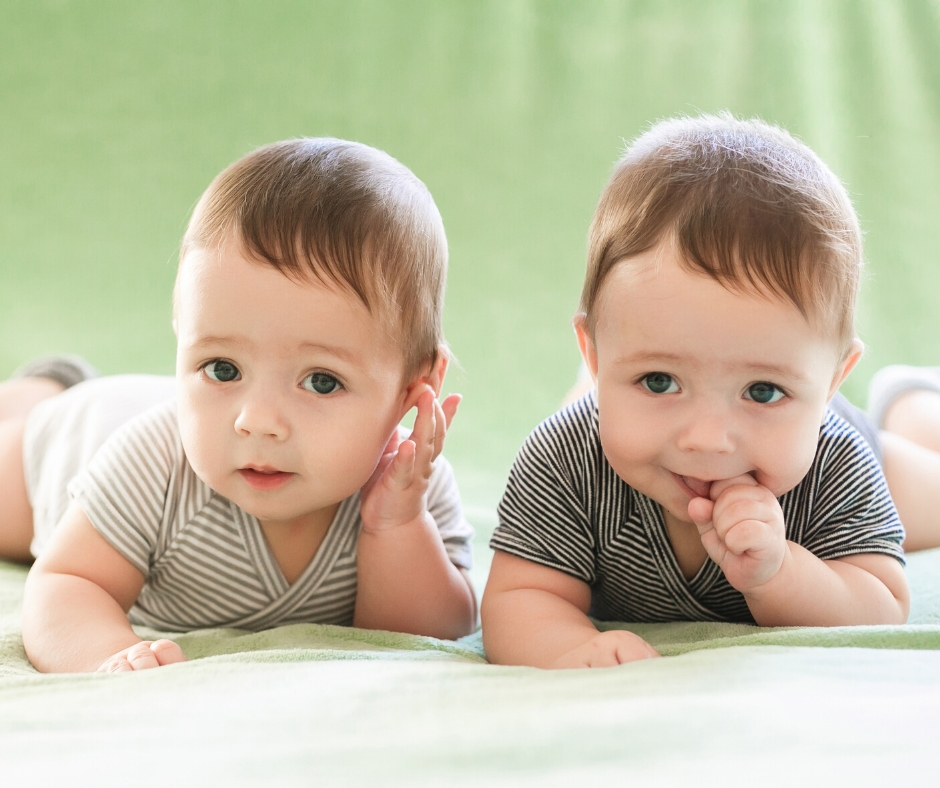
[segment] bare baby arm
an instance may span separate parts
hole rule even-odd
[[[898,560],[889,555],[867,553],[829,560],[822,560],[805,548],[787,539],[782,510],[772,492],[746,475],[714,485],[709,499],[697,498],[690,502],[689,510],[708,554],[721,568],[730,584],[743,594],[755,621],[762,626],[826,626],[905,623],[908,615],[910,600],[905,574]]]
[[[483,639],[488,660],[495,663],[550,668],[606,667],[658,656],[655,649],[635,634],[617,629],[600,633],[587,616],[591,601],[591,591],[587,583],[557,570],[496,550],[482,603]]]
[[[359,627],[397,631],[448,639],[460,637],[473,631],[477,616],[475,595],[467,573],[453,564],[446,551],[436,524],[427,507],[427,494],[433,461],[441,452],[447,430],[459,404],[459,396],[449,397],[441,404],[428,386],[418,399],[418,412],[412,434],[405,440],[393,437],[372,479],[364,490],[361,514],[363,523],[357,554],[359,579],[354,624]]]
[[[144,576],[99,534],[78,505],[73,503],[65,514],[47,548],[33,566],[26,581],[23,611],[23,639],[27,654],[36,668],[43,672],[89,672],[98,670],[112,672],[156,667],[185,659],[177,645],[167,640],[153,642],[143,641],[132,630],[126,615],[143,588]]]

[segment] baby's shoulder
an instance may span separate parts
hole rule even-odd
[[[153,406],[127,421],[115,431],[103,448],[118,456],[123,457],[125,461],[133,459],[152,467],[154,463],[168,470],[186,461],[180,436],[175,398]]]
[[[552,460],[564,466],[579,466],[583,464],[586,457],[596,456],[600,451],[597,402],[593,391],[556,412],[541,422],[529,435],[520,453]]]
[[[559,495],[588,509],[590,502],[597,499],[600,487],[608,483],[611,472],[600,444],[596,398],[592,392],[548,417],[532,431],[518,452],[506,490],[521,489],[531,496],[551,498]]]
[[[828,520],[837,512],[848,512],[856,510],[873,510],[879,508],[883,499],[889,498],[882,468],[871,446],[854,426],[837,413],[829,410],[820,428],[815,458],[808,472],[797,486],[780,499],[788,520],[803,521]]]
[[[813,470],[822,477],[847,472],[854,472],[861,468],[876,470],[880,471],[880,465],[872,447],[855,426],[834,410],[829,409],[820,428]]]

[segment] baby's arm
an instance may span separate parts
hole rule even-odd
[[[554,569],[496,550],[482,604],[484,646],[489,661],[501,664],[526,665],[543,668],[606,667],[657,656],[655,649],[635,634],[614,629],[600,634],[587,616],[591,600],[591,591],[587,583]]]
[[[144,576],[99,534],[77,504],[73,503],[59,524],[49,545],[31,569],[26,583],[23,611],[23,639],[27,654],[36,668],[44,672],[120,671],[142,669],[185,660],[181,651],[172,641],[142,641],[132,630],[126,614],[138,597],[144,582]]]
[[[731,585],[742,593],[756,622],[763,626],[824,626],[905,623],[909,609],[909,591],[902,567],[893,556],[868,553],[823,561],[805,548],[786,539],[782,509],[772,493],[748,475],[712,485],[711,499],[697,498],[690,502],[689,513],[696,524],[708,554],[721,568]]]
[[[460,399],[453,396],[440,405],[429,386],[418,400],[418,412],[411,437],[399,444],[394,437],[371,483],[364,492],[361,513],[363,524],[358,547],[358,585],[354,624],[359,627],[390,630],[450,639],[469,634],[476,624],[476,600],[467,574],[452,563],[446,551],[436,524],[427,507],[427,493],[433,461],[441,451],[447,429]]]

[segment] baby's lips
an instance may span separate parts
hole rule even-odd
[[[686,486],[699,497],[705,498],[709,498],[712,482],[702,480],[686,476],[682,476],[681,479]]]

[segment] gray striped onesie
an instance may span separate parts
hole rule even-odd
[[[144,588],[128,615],[132,623],[173,631],[222,626],[259,630],[292,623],[352,624],[357,588],[357,542],[361,525],[358,493],[343,501],[315,557],[293,584],[288,584],[272,555],[257,519],[208,487],[194,473],[185,456],[178,431],[172,378],[139,375],[106,377],[84,382],[40,404],[30,415],[23,444],[28,493],[34,510],[33,554],[37,556],[73,497],[98,532],[145,576]],[[447,553],[456,566],[470,568],[472,529],[463,516],[451,466],[441,456],[435,462],[428,494],[428,507],[438,526]],[[130,419],[135,404],[150,409]]]

